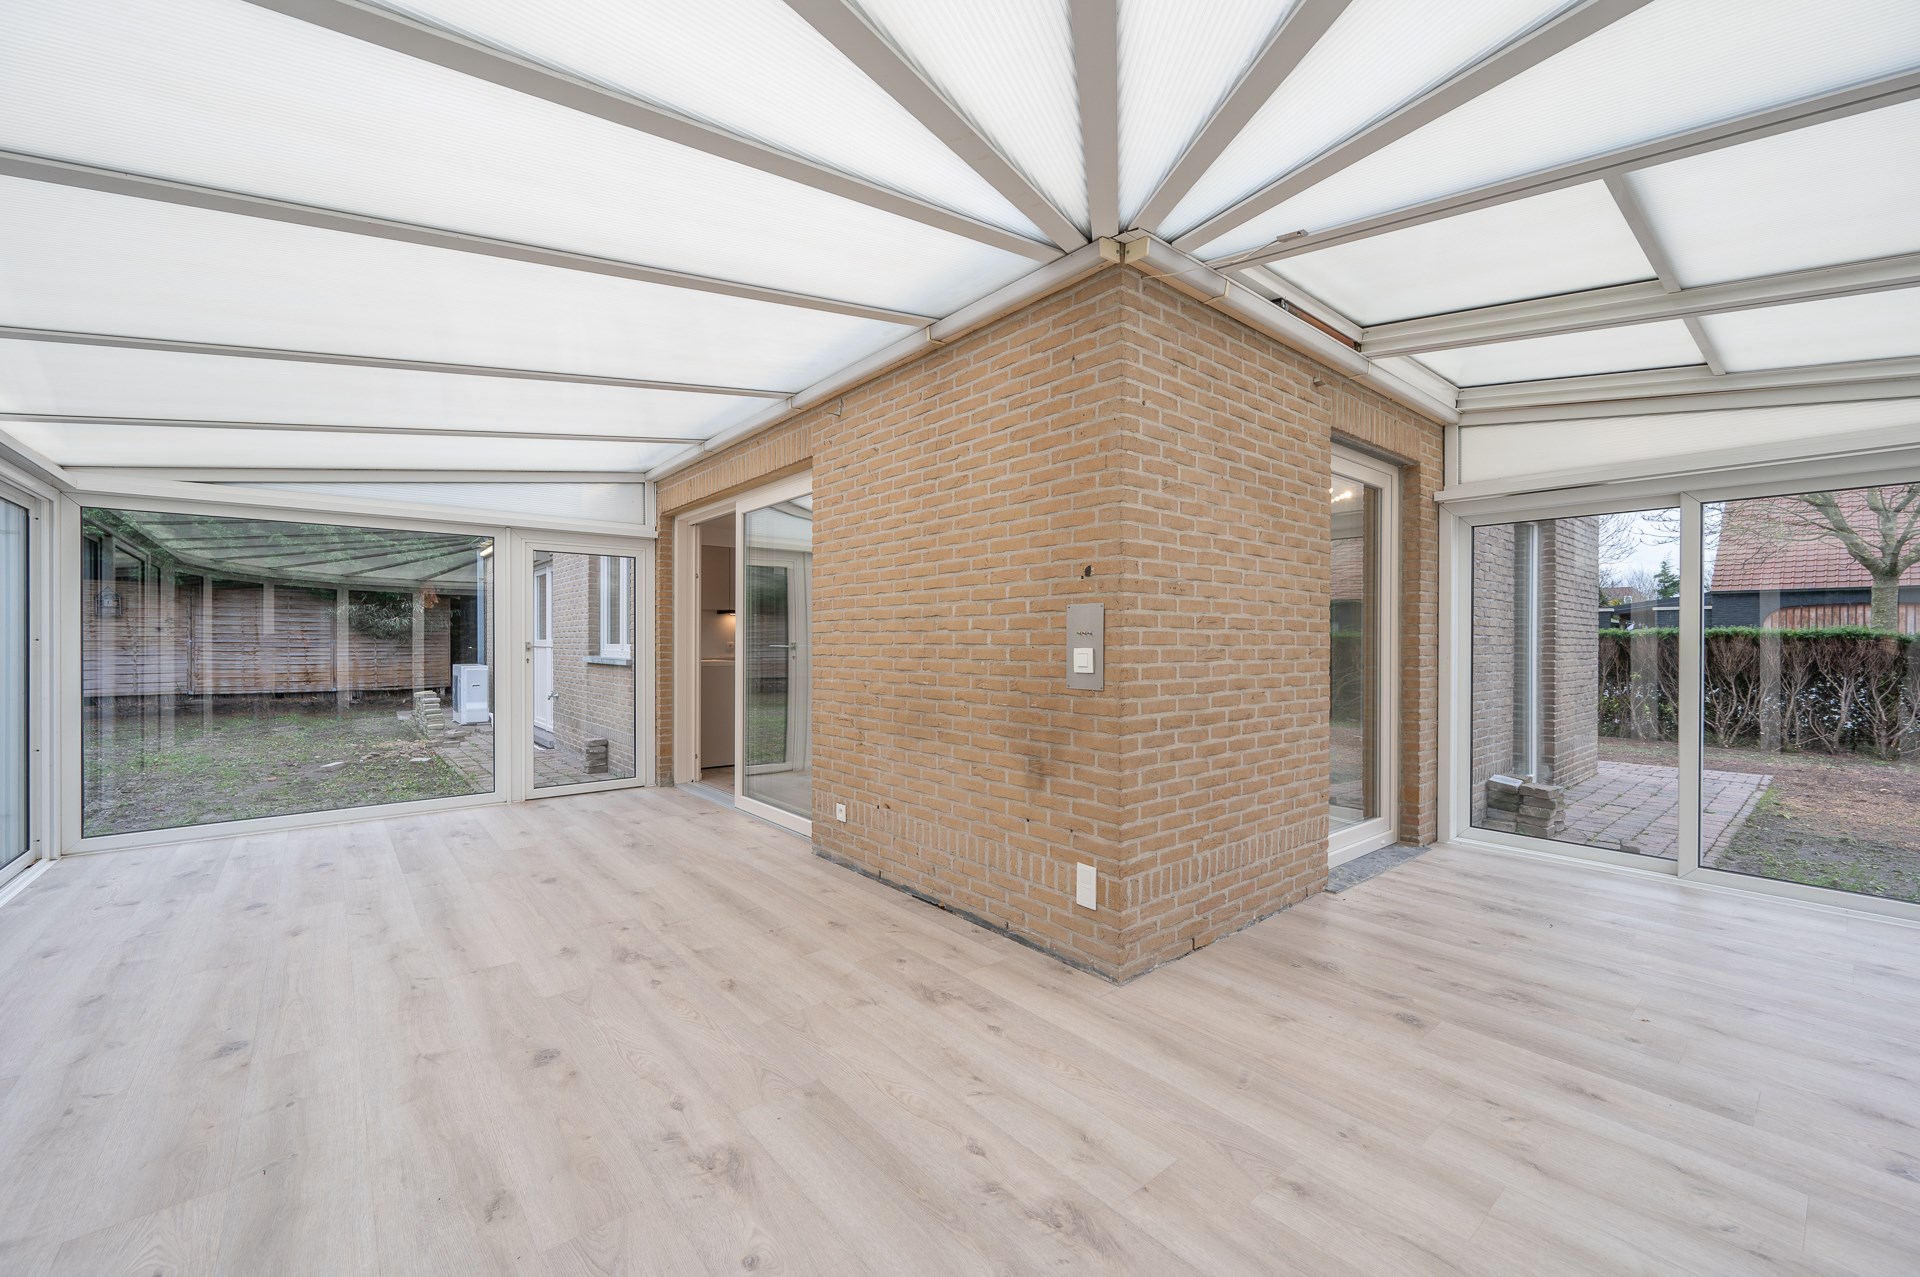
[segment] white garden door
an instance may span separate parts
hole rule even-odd
[[[537,566],[534,575],[532,630],[533,702],[533,722],[537,731],[550,734],[554,727],[554,705],[557,695],[554,680],[552,625],[553,592],[551,566]]]

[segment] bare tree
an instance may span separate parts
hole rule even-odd
[[[1782,498],[1777,502],[1783,534],[1790,539],[1837,541],[1871,577],[1870,628],[1890,633],[1899,631],[1898,596],[1902,576],[1920,560],[1920,482],[1852,490],[1846,493],[1818,492]]]

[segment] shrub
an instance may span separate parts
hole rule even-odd
[[[1743,744],[1835,754],[1861,752],[1892,759],[1920,746],[1920,639],[1857,627],[1781,630],[1723,626],[1705,631],[1703,720],[1710,740],[1723,747]],[[1600,630],[1599,685],[1599,732],[1604,736],[1648,737],[1655,722],[1664,734],[1677,719],[1679,631],[1668,629]]]

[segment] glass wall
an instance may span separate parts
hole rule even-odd
[[[1706,571],[1702,714],[1704,760],[1702,799],[1702,865],[1735,873],[1920,903],[1920,482],[1723,502],[1703,508]]]
[[[83,511],[79,625],[82,645],[82,833],[90,837],[489,792],[494,789],[491,656],[493,542],[487,537],[90,507]]]
[[[739,643],[744,771],[739,780],[741,796],[811,819],[810,696],[810,585],[812,550],[812,498],[806,495],[743,513],[743,599]]]
[[[1678,649],[1679,511],[1665,509],[1573,518],[1484,525],[1474,529],[1472,550],[1470,806],[1473,827],[1673,860],[1679,849]]]
[[[29,737],[30,656],[31,652],[29,574],[30,515],[26,508],[0,499],[0,873],[31,851],[29,794],[31,747]]]
[[[636,774],[636,687],[633,655],[635,559],[628,557],[535,550],[533,560],[533,785],[545,788],[633,778]]]

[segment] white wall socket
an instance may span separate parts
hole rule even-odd
[[[847,822],[847,809],[846,804],[837,802],[834,806],[835,820],[841,823]]]
[[[1076,904],[1090,910],[1097,909],[1097,872],[1094,866],[1080,862],[1076,867]]]

